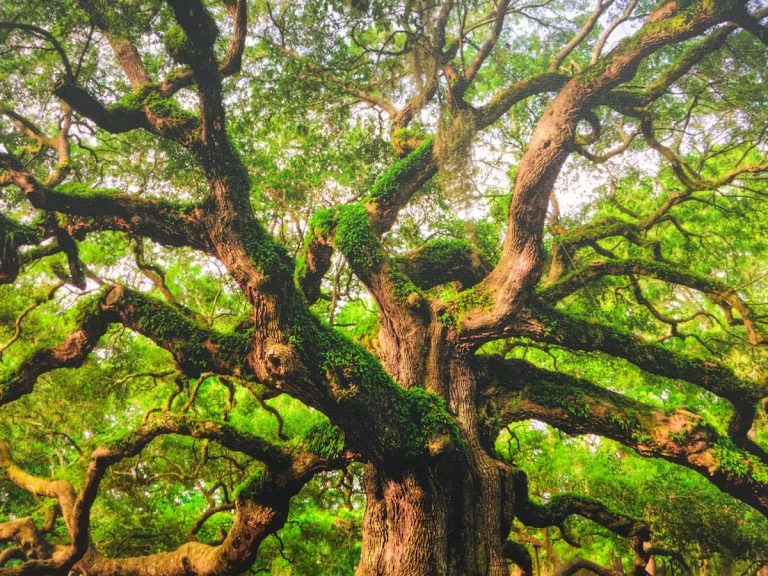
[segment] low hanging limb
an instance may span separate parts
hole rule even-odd
[[[481,383],[481,402],[488,421],[504,425],[513,421],[537,419],[570,434],[597,434],[614,440],[637,451],[641,455],[659,457],[695,470],[723,491],[748,504],[768,516],[768,466],[753,454],[738,447],[730,437],[720,435],[696,414],[681,408],[664,411],[598,386],[586,380],[538,368],[524,360],[507,360],[496,357],[476,358],[476,372]]]
[[[222,374],[249,374],[250,370],[245,363],[250,344],[249,334],[223,334],[209,328],[184,315],[178,308],[138,292],[114,285],[83,306],[82,319],[78,327],[67,335],[58,346],[40,349],[27,356],[14,371],[0,376],[0,405],[9,403],[31,392],[38,377],[55,369],[80,367],[112,323],[119,323],[145,336],[170,352],[181,370],[189,376],[196,377],[206,371]]]
[[[643,551],[646,544],[650,542],[650,529],[645,523],[611,511],[600,502],[586,497],[574,495],[557,495],[545,504],[537,504],[530,499],[526,474],[521,469],[513,469],[507,487],[514,502],[514,508],[516,517],[526,525],[541,528],[552,526],[557,526],[562,529],[567,518],[573,515],[578,515],[588,519],[610,530],[620,536],[633,539],[633,543]],[[520,568],[524,576],[529,576],[534,573],[530,554],[521,544],[508,540],[505,544],[505,556]],[[578,559],[563,567],[557,572],[557,576],[569,576],[581,569],[585,569],[601,576],[625,576],[621,573],[607,569],[589,560]],[[646,567],[649,557],[643,555],[636,558],[635,564],[639,567]]]
[[[0,568],[0,576],[39,576],[65,573],[75,566],[92,576],[112,574],[117,570],[139,573],[152,568],[153,574],[164,576],[210,573],[239,573],[250,566],[263,539],[281,527],[287,517],[288,502],[312,476],[321,471],[342,468],[348,464],[350,455],[343,451],[333,455],[319,456],[307,450],[307,441],[289,449],[272,444],[258,437],[240,431],[225,423],[193,419],[165,412],[119,440],[93,450],[82,489],[77,494],[68,481],[43,479],[28,474],[14,462],[6,445],[0,441],[0,468],[9,480],[28,492],[56,499],[59,503],[70,539],[70,545],[49,546],[42,537],[42,533],[28,518],[0,524],[0,542],[17,542],[19,551],[3,553],[3,562],[15,558],[28,560],[20,566],[12,568]],[[211,546],[197,542],[187,542],[176,550],[140,557],[113,559],[102,556],[90,541],[90,510],[107,469],[117,462],[136,455],[156,437],[173,434],[210,439],[231,450],[238,451],[266,464],[267,469],[248,480],[235,498],[236,513],[232,529],[220,545]]]
[[[632,539],[632,545],[636,555],[632,575],[645,576],[647,566],[653,556],[664,555],[673,557],[690,575],[690,569],[680,554],[676,552],[651,546],[651,530],[646,523],[612,511],[599,501],[583,496],[567,494],[556,495],[544,504],[534,503],[530,498],[527,476],[521,469],[513,469],[510,477],[509,486],[514,503],[515,516],[525,525],[540,528],[552,526],[564,527],[564,523],[570,516],[577,515],[590,520],[622,537]],[[601,576],[624,576],[622,572],[611,570],[588,560],[579,558],[563,567],[557,572],[557,576],[570,576],[583,568]],[[532,573],[530,562],[530,556],[520,544],[508,542],[505,548],[508,557],[522,569],[524,574]]]
[[[647,524],[634,519],[612,511],[599,501],[587,497],[575,495],[557,495],[544,504],[535,503],[530,499],[527,476],[521,469],[514,469],[511,475],[510,480],[512,495],[514,499],[515,514],[525,525],[541,528],[551,526],[562,526],[567,518],[574,515],[582,516],[604,527],[620,536],[627,538],[637,537],[645,541],[650,540],[650,530]]]

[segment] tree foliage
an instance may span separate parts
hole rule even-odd
[[[768,244],[767,4],[759,1],[368,1],[30,0],[0,7],[0,574],[353,574],[359,576],[557,574],[751,573],[768,564]]]

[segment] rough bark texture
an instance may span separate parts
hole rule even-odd
[[[206,372],[257,379],[273,392],[285,392],[326,414],[343,434],[347,452],[327,457],[300,446],[293,451],[240,434],[223,424],[152,420],[122,442],[94,450],[80,493],[69,484],[32,477],[14,463],[8,448],[0,443],[0,466],[8,479],[29,492],[59,501],[70,542],[52,548],[29,518],[0,523],[0,542],[14,542],[20,550],[3,550],[0,575],[63,574],[75,567],[90,575],[221,575],[242,572],[253,562],[260,542],[284,524],[290,500],[315,472],[340,467],[352,458],[366,462],[363,546],[357,576],[506,576],[512,561],[527,575],[533,566],[523,547],[508,541],[513,518],[535,526],[559,526],[571,514],[580,514],[634,541],[637,575],[651,569],[647,527],[584,498],[566,496],[541,505],[530,501],[524,476],[496,456],[493,444],[501,425],[535,417],[572,434],[595,433],[695,470],[725,491],[768,515],[768,465],[763,451],[747,437],[767,386],[737,375],[718,363],[693,359],[619,331],[546,308],[576,290],[561,254],[555,256],[547,286],[535,293],[546,264],[543,254],[544,228],[551,190],[567,158],[578,148],[578,122],[596,123],[593,109],[603,105],[635,110],[616,89],[633,78],[644,59],[664,47],[691,39],[743,12],[746,2],[664,2],[651,13],[637,31],[585,69],[570,76],[556,72],[560,64],[589,33],[604,7],[603,3],[543,75],[514,83],[480,108],[465,102],[467,91],[500,35],[509,2],[500,2],[491,15],[488,39],[461,71],[445,30],[454,3],[441,4],[432,33],[432,67],[446,78],[449,106],[473,116],[474,125],[483,129],[528,96],[556,92],[534,130],[516,174],[501,258],[493,269],[466,243],[433,242],[395,259],[383,246],[382,235],[392,228],[400,211],[437,171],[442,150],[425,136],[399,146],[402,156],[360,201],[319,212],[309,221],[307,238],[297,262],[269,233],[252,208],[249,173],[227,137],[222,78],[238,71],[245,43],[245,1],[226,3],[235,25],[225,58],[219,63],[214,48],[219,30],[203,1],[168,1],[182,40],[168,51],[183,66],[162,82],[153,83],[135,46],[111,32],[96,3],[79,2],[108,40],[132,88],[130,104],[105,106],[68,76],[55,94],[100,129],[115,133],[141,129],[186,148],[202,170],[209,190],[205,202],[185,206],[112,193],[44,184],[9,153],[0,154],[1,177],[17,187],[32,207],[65,215],[65,225],[31,230],[2,216],[3,252],[0,281],[12,282],[20,272],[20,248],[57,237],[62,251],[69,240],[73,284],[78,261],[74,239],[100,229],[130,232],[168,246],[189,246],[219,260],[252,308],[252,332],[223,335],[202,325],[184,310],[123,287],[109,287],[87,308],[80,325],[59,345],[34,352],[0,382],[0,406],[32,392],[36,379],[46,371],[81,365],[111,323],[121,323],[171,352],[180,371],[194,378]],[[238,496],[236,522],[219,547],[190,542],[175,550],[144,557],[114,559],[101,556],[89,540],[90,508],[108,466],[138,453],[154,436],[173,433],[212,440],[264,462],[267,471]],[[546,372],[528,363],[476,355],[481,345],[502,337],[518,337],[621,357],[652,374],[689,381],[732,402],[736,413],[728,437],[719,435],[688,410],[658,411],[586,381]],[[376,302],[381,319],[376,356],[317,319],[307,305],[317,300],[334,251],[339,251]],[[750,342],[766,344],[752,309],[726,284],[655,261],[595,261],[577,276],[581,283],[610,275],[642,275],[697,289],[738,316]],[[610,235],[633,237],[652,220],[634,225],[614,222],[574,231],[563,245],[578,250]],[[434,97],[437,86],[429,82],[394,118],[400,128]],[[671,68],[661,91],[644,93],[647,105],[703,55],[696,52]],[[182,110],[172,95],[192,85],[199,101],[196,115]],[[583,569],[610,576],[616,572],[581,559],[559,569],[563,576]],[[455,298],[426,295],[427,289],[455,282]],[[736,27],[729,24],[706,49],[716,49]],[[20,567],[2,568],[4,561],[24,556]],[[688,180],[692,187],[724,183]]]

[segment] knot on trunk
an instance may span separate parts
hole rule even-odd
[[[281,343],[276,343],[271,345],[267,348],[265,356],[266,360],[266,369],[270,377],[276,380],[284,380],[303,372],[302,365],[294,350],[291,346]]]

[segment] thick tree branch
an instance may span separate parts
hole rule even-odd
[[[95,190],[77,183],[65,184],[53,189],[42,184],[14,157],[9,154],[0,153],[0,166],[9,173],[14,183],[34,207],[43,210],[62,213],[75,217],[67,227],[71,235],[93,230],[104,229],[130,232],[136,235],[148,237],[161,244],[173,246],[188,246],[207,252],[212,251],[202,221],[204,208],[198,205],[180,204],[157,200],[150,200],[109,190]]]
[[[462,288],[468,288],[480,282],[490,271],[490,266],[483,261],[479,253],[467,242],[463,240],[436,239],[427,242],[418,248],[394,259],[396,266],[419,288],[425,290],[438,285],[453,282],[458,282]]]
[[[650,344],[635,336],[619,329],[590,322],[545,306],[538,306],[531,309],[531,315],[526,323],[520,325],[520,334],[537,340],[585,351],[598,351],[625,359],[646,371],[673,379],[686,380],[732,402],[735,409],[735,417],[731,424],[731,433],[737,443],[765,459],[765,454],[745,436],[754,421],[759,402],[763,398],[768,397],[768,382],[756,382],[739,377],[730,370],[713,361],[696,359],[670,350],[658,344]]]
[[[663,411],[574,377],[541,369],[521,360],[504,360],[494,357],[478,357],[479,370],[483,374],[482,404],[490,421],[505,423],[533,418],[545,422],[570,434],[597,434],[617,441],[646,456],[658,457],[694,469],[723,491],[768,515],[768,466],[753,455],[738,448],[726,437],[722,437],[695,414],[680,408]]]
[[[183,314],[178,308],[142,294],[116,285],[83,308],[84,317],[79,327],[68,335],[59,346],[39,350],[32,353],[13,371],[4,375],[0,381],[0,405],[11,402],[31,392],[38,377],[55,369],[81,366],[111,323],[118,322],[150,339],[171,353],[182,371],[191,376],[195,377],[206,371],[237,375],[248,375],[247,357],[250,346],[249,334],[221,334],[197,323]]]
[[[95,347],[99,339],[105,332],[112,318],[107,314],[96,313],[86,315],[78,328],[69,334],[58,346],[37,350],[25,358],[18,367],[9,373],[3,374],[0,378],[0,406],[13,401],[31,392],[38,377],[43,374],[56,369],[78,367],[84,362],[87,356]]]
[[[195,420],[168,412],[119,439],[93,451],[81,491],[76,496],[69,482],[41,479],[24,472],[13,461],[6,445],[0,442],[0,467],[8,478],[25,490],[59,500],[71,540],[69,547],[59,547],[52,553],[26,533],[32,528],[24,524],[14,525],[0,524],[0,541],[6,536],[26,545],[35,544],[30,550],[40,549],[40,559],[34,558],[16,569],[0,570],[2,576],[37,575],[65,572],[76,563],[90,574],[158,574],[177,575],[193,573],[233,573],[247,569],[253,561],[261,540],[285,523],[289,499],[317,472],[342,466],[348,461],[342,453],[329,458],[312,454],[300,448],[290,449],[282,448],[223,423]],[[193,542],[181,546],[178,550],[145,557],[114,559],[102,557],[90,544],[90,512],[101,481],[110,465],[136,455],[154,439],[167,433],[211,439],[229,449],[242,452],[267,464],[267,470],[252,478],[236,497],[237,514],[233,526],[224,542],[218,548]]]
[[[461,324],[462,338],[471,346],[503,335],[511,318],[521,305],[521,300],[538,280],[543,264],[540,248],[543,237],[543,227],[552,189],[563,164],[574,149],[578,122],[611,90],[633,78],[642,60],[663,47],[692,38],[728,18],[733,3],[696,2],[683,10],[674,4],[666,4],[653,13],[640,30],[567,83],[549,105],[532,136],[527,150],[520,162],[508,218],[508,227],[501,260],[482,286],[494,305],[475,308],[466,315]]]
[[[478,130],[491,125],[508,111],[514,105],[534,95],[549,92],[555,92],[561,89],[569,79],[567,75],[556,73],[546,73],[537,76],[517,81],[498,93],[485,105],[476,109],[476,125]]]
[[[113,315],[114,320],[137,332],[142,334],[170,352],[181,370],[189,376],[196,377],[205,372],[212,372],[221,374],[246,375],[250,373],[247,367],[247,356],[250,349],[251,338],[248,333],[227,334],[219,333],[197,322],[188,316],[179,308],[143,294],[120,286],[108,288],[99,304],[101,311]]]
[[[60,98],[80,114],[91,120],[99,127],[111,133],[122,133],[141,128],[148,130],[152,128],[143,110],[123,107],[107,107],[84,89],[71,82],[62,82],[54,88],[54,94]]]
[[[570,516],[577,515],[590,520],[625,538],[636,537],[641,537],[648,541],[650,537],[650,529],[645,523],[612,511],[599,501],[586,497],[568,494],[555,495],[544,504],[539,504],[530,500],[527,476],[522,470],[514,470],[510,479],[515,500],[515,514],[520,521],[529,526],[541,528],[551,526],[561,526]]]
[[[378,243],[377,238],[391,228],[400,210],[408,201],[437,171],[437,163],[431,139],[426,139],[404,158],[395,163],[381,175],[363,202],[317,212],[309,221],[307,236],[297,269],[297,280],[308,300],[312,302],[317,301],[321,281],[330,266],[333,248],[339,248],[353,266],[375,258],[372,252],[380,250],[373,245]],[[359,244],[367,238],[357,238],[353,243],[343,237],[344,227],[340,231],[338,225],[340,220],[349,220],[354,217],[356,221],[350,232],[360,235],[362,229],[368,229],[367,247]],[[362,254],[352,255],[353,250],[370,252],[370,258]]]

